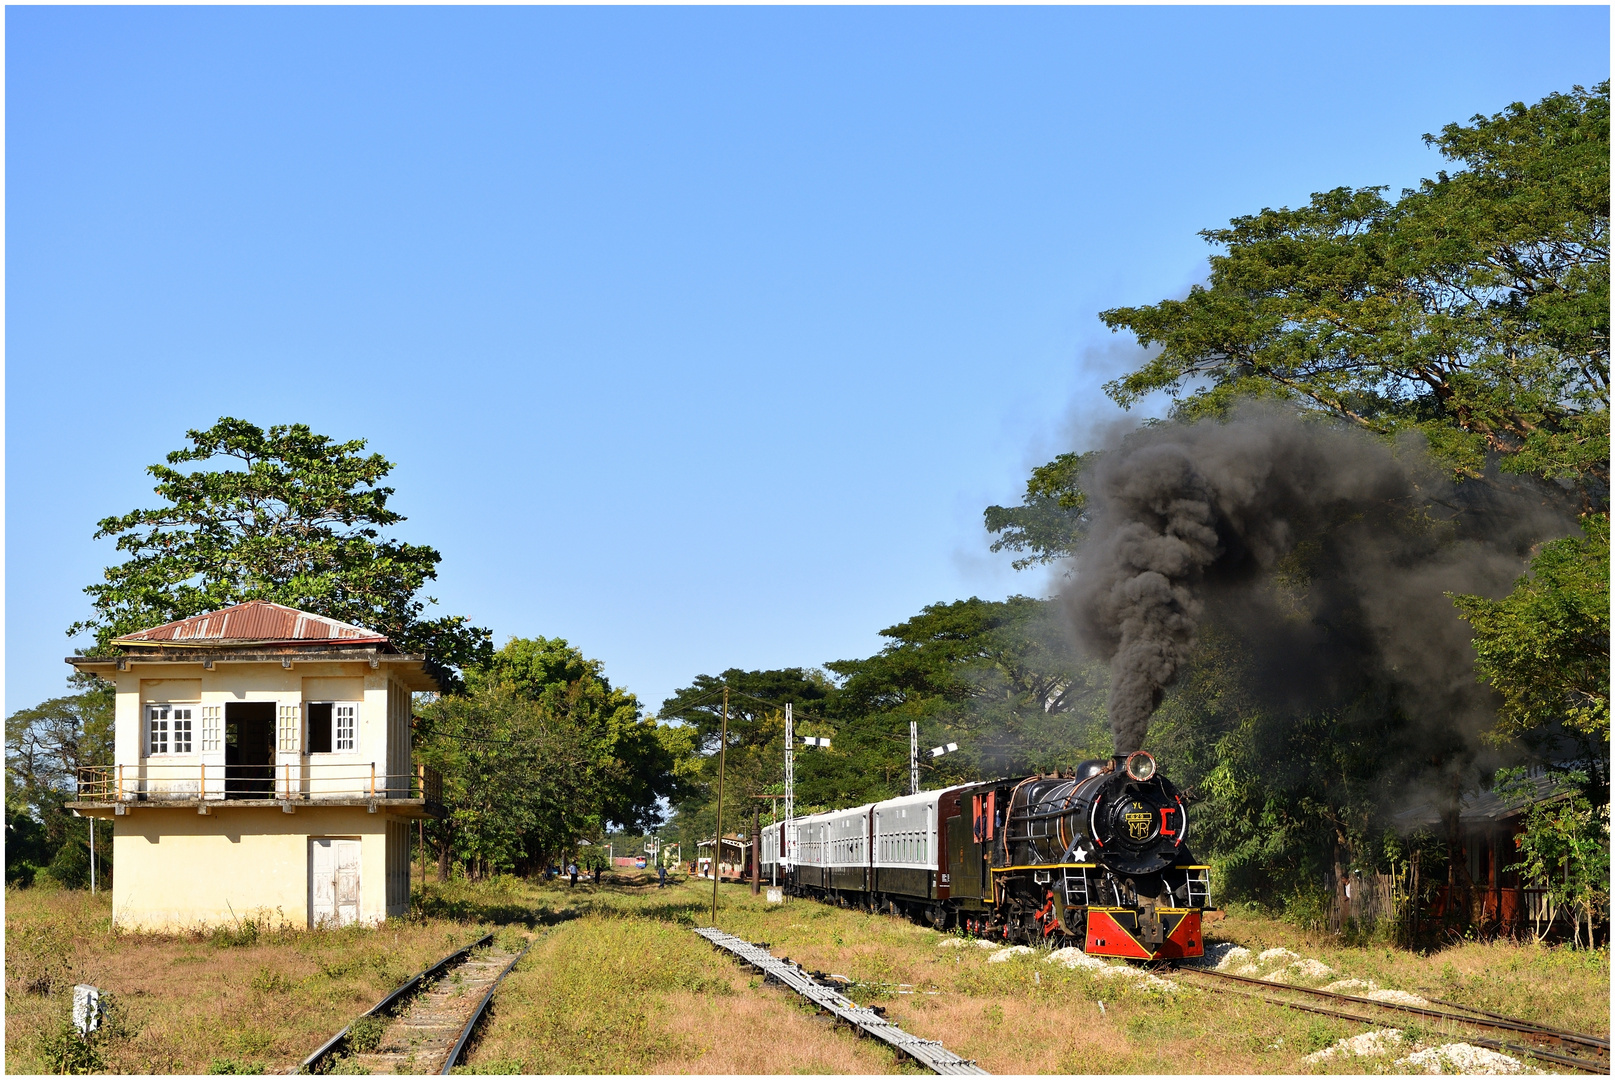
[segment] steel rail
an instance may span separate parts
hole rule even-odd
[[[914,1036],[886,1020],[879,1009],[859,1005],[819,981],[799,966],[784,958],[774,957],[763,945],[755,944],[713,928],[695,928],[694,932],[715,946],[733,954],[746,964],[763,973],[767,980],[781,983],[857,1030],[877,1038],[940,1075],[990,1075],[971,1060],[963,1059],[945,1049],[940,1042]]]
[[[1561,1043],[1588,1047],[1607,1056],[1610,1044],[1606,1038],[1556,1030],[1532,1023],[1508,1018],[1483,1018],[1456,1014],[1403,1003],[1356,996],[1251,978],[1207,968],[1178,966],[1177,971],[1223,979],[1260,987],[1269,990],[1281,990],[1306,994],[1333,1000],[1404,1012],[1433,1019],[1459,1022],[1473,1026],[1552,1039]]]
[[[1606,1075],[1610,1071],[1607,1063],[1592,1059],[1560,1054],[1538,1048],[1481,1037],[1471,1036],[1466,1039],[1472,1044],[1496,1050],[1508,1050],[1593,1074]],[[1384,1027],[1384,1021],[1322,1007],[1228,988],[1206,987],[1213,992],[1246,998],[1284,1007],[1356,1022],[1371,1027]]]
[[[392,991],[374,1006],[355,1020],[390,1013],[401,1000],[422,987],[424,983],[440,976],[451,966],[464,961],[472,951],[491,942],[494,935],[490,932],[474,942],[448,955],[403,983]],[[352,1027],[351,1022],[305,1059],[299,1067],[298,1072],[310,1073],[345,1046]]]
[[[1609,1040],[1600,1040],[1595,1036],[1586,1036],[1546,1026],[1462,1004],[1437,998],[1421,991],[1419,995],[1432,1003],[1462,1010],[1492,1019],[1509,1021],[1529,1025],[1544,1034],[1575,1039],[1592,1039],[1596,1043],[1601,1043],[1600,1049],[1607,1050]]]
[[[447,1076],[458,1062],[477,1025],[491,1002],[495,992],[504,979],[514,967],[531,949],[533,943],[530,943],[504,968],[488,989],[466,1023],[458,1039],[451,1050],[440,1073]]]

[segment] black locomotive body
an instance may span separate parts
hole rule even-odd
[[[771,825],[762,838],[761,867],[764,879],[777,880],[793,894],[922,918],[939,928],[957,928],[1014,943],[1078,944],[1090,953],[1139,959],[1189,957],[1203,954],[1200,925],[1209,890],[1209,868],[1195,863],[1188,847],[1189,820],[1184,800],[1146,752],[1085,763],[1072,774],[1005,779],[942,789]]]

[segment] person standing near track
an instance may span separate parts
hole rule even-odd
[[[569,879],[569,887],[574,888],[577,882],[578,876],[578,868],[575,862],[568,862],[566,869]]]

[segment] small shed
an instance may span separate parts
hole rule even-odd
[[[730,833],[722,838],[719,861],[720,880],[744,881],[750,871],[750,853],[752,845],[750,839]],[[711,865],[714,843],[711,837],[697,842],[696,876],[710,879],[712,875]]]
[[[1482,921],[1516,934],[1549,916],[1544,889],[1525,887],[1516,871],[1509,868],[1518,858],[1515,839],[1523,828],[1523,814],[1529,806],[1566,797],[1552,777],[1542,774],[1531,777],[1532,789],[1526,796],[1507,799],[1492,790],[1465,795],[1460,801],[1458,821],[1461,853]],[[1404,833],[1425,828],[1440,834],[1444,826],[1436,806],[1426,803],[1399,814],[1395,822]],[[1434,890],[1422,917],[1440,918],[1454,911],[1450,887],[1442,884]]]

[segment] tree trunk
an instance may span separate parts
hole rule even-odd
[[[443,835],[439,838],[438,847],[438,882],[447,883],[450,879],[450,862],[449,858],[450,846],[447,836]]]
[[[1338,932],[1344,931],[1349,914],[1349,901],[1347,893],[1347,887],[1349,868],[1347,864],[1347,845],[1345,835],[1337,828],[1335,835],[1333,850],[1333,865],[1335,880],[1334,930]]]
[[[1447,915],[1449,919],[1456,914],[1465,925],[1474,926],[1477,914],[1473,909],[1473,882],[1469,873],[1467,852],[1464,845],[1460,817],[1460,792],[1454,784],[1449,803],[1441,808],[1440,814],[1445,833],[1448,861],[1447,886],[1448,890]]]
[[[1406,935],[1403,945],[1411,947],[1418,935],[1422,899],[1421,888],[1421,851],[1415,849],[1412,854],[1409,872],[1410,882],[1409,886]]]

